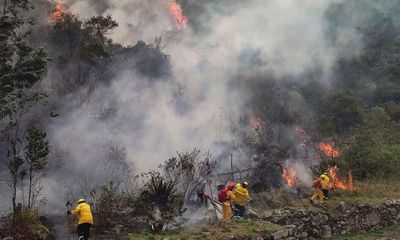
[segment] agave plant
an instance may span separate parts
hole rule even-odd
[[[165,225],[172,222],[176,217],[180,216],[184,213],[185,209],[183,207],[184,203],[184,199],[183,195],[179,194],[174,183],[170,181],[165,181],[159,174],[155,173],[151,173],[149,182],[145,186],[145,190],[142,191],[139,197],[136,202],[136,208],[139,214],[147,218],[151,226],[151,229],[156,232],[161,232]]]

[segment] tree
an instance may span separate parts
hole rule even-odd
[[[34,127],[33,127],[28,130],[27,137],[28,144],[26,148],[25,157],[28,168],[29,183],[28,184],[28,208],[31,208],[34,204],[37,197],[41,190],[38,186],[42,177],[42,174],[45,169],[47,165],[47,157],[49,153],[49,143],[46,138],[47,138],[47,134],[44,132]]]
[[[24,144],[24,137],[26,133],[25,123],[22,118],[35,106],[43,100],[46,96],[34,87],[42,78],[46,71],[47,65],[47,56],[45,52],[42,48],[34,48],[28,45],[27,38],[32,21],[24,17],[31,6],[29,0],[16,0],[5,3],[3,14],[0,18],[0,57],[0,139],[4,141],[8,147],[7,153],[8,163],[7,165],[11,176],[12,202],[14,214],[16,211],[17,186],[19,179],[23,179],[27,172],[22,169],[24,161],[21,155],[21,149]]]
[[[400,153],[400,135],[399,137],[400,124],[391,120],[388,114],[384,110],[383,108],[375,107],[368,112],[364,118],[364,122],[357,133],[354,135],[353,143],[344,157],[349,163],[355,177],[359,179],[371,179],[376,178],[380,179],[397,178],[400,170],[400,164],[398,160],[398,157]]]
[[[105,45],[105,36],[108,32],[117,27],[118,27],[118,23],[111,18],[111,15],[107,15],[106,17],[100,16],[96,16],[91,18],[87,21],[85,22],[84,27],[96,37],[99,39],[102,45]]]

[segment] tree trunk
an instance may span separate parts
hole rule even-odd
[[[17,176],[13,176],[13,187],[12,191],[13,191],[12,196],[13,212],[15,216],[16,213],[16,200],[17,184],[17,180],[18,180]]]
[[[33,206],[31,206],[32,202],[31,200],[32,186],[33,170],[31,167],[29,170],[29,182],[28,197],[28,207],[29,209]]]
[[[7,7],[7,0],[4,0],[4,3],[3,14],[5,14]]]

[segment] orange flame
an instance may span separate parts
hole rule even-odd
[[[340,152],[339,151],[334,149],[334,145],[333,143],[331,144],[320,142],[318,144],[319,149],[323,152],[328,156],[333,157],[338,157],[340,156]]]
[[[354,191],[355,189],[353,184],[353,180],[352,175],[350,170],[348,174],[348,179],[342,179],[338,176],[339,168],[336,166],[328,168],[329,169],[327,173],[330,179],[330,186],[332,189],[336,189]]]
[[[251,130],[255,131],[256,132],[258,131],[263,127],[264,123],[264,121],[259,117],[257,116],[250,119],[250,124]]]
[[[52,14],[51,19],[52,21],[56,22],[61,20],[64,14],[66,8],[64,3],[60,0],[55,0],[56,7],[55,8]]]
[[[298,181],[297,176],[297,172],[295,168],[293,167],[291,167],[287,168],[282,166],[282,177],[288,187],[293,188],[297,186]]]
[[[187,26],[188,20],[188,19],[183,13],[181,6],[175,2],[174,2],[170,4],[169,9],[170,13],[174,18],[179,27],[183,29],[184,28]]]

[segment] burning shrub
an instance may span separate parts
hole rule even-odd
[[[135,205],[139,215],[145,217],[151,226],[151,230],[158,233],[163,230],[164,226],[172,222],[176,217],[180,216],[184,213],[185,209],[183,208],[184,202],[184,198],[181,194],[177,193],[177,189],[175,184],[170,181],[168,182],[162,177],[157,173],[150,173],[150,178],[149,182],[145,185],[145,189],[141,193],[138,199],[136,200]]]

